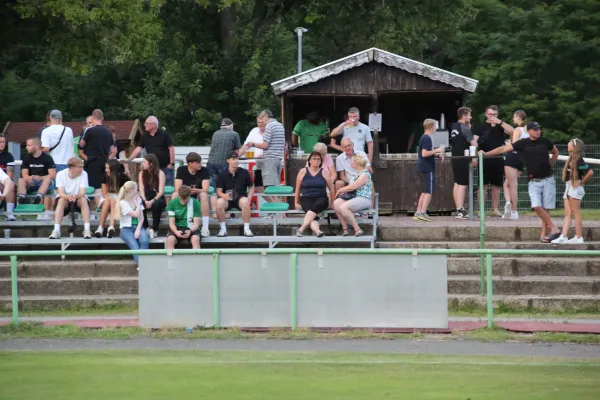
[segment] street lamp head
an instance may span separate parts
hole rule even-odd
[[[296,29],[295,27],[295,32],[300,35],[303,33],[309,32],[308,31],[308,29],[301,27],[297,27]]]

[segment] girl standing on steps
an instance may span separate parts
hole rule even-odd
[[[564,202],[564,221],[562,233],[560,237],[552,241],[553,244],[569,243],[570,244],[583,244],[584,242],[582,235],[582,220],[580,210],[581,201],[585,194],[584,186],[594,174],[590,167],[583,159],[584,153],[584,142],[580,139],[576,138],[569,141],[568,146],[569,157],[563,168],[562,175],[562,179],[566,184],[565,192],[563,196]],[[575,236],[569,240],[567,236],[570,228],[572,215],[575,220]]]
[[[145,249],[149,249],[149,239],[147,229],[143,227],[144,216],[142,200],[138,192],[138,185],[133,181],[127,181],[120,190],[117,199],[115,207],[115,214],[120,220],[120,237],[127,245],[131,250]],[[134,254],[133,258],[138,266],[138,256]]]

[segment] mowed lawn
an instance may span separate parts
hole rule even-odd
[[[278,399],[466,399],[529,399],[600,399],[600,361],[536,358],[410,355],[380,355],[353,353],[229,352],[185,351],[84,351],[69,352],[0,352],[0,399],[76,399],[95,400],[118,399],[139,400],[160,399]]]

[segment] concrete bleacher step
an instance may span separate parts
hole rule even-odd
[[[23,278],[19,279],[18,286],[19,296],[48,296],[71,295],[109,295],[138,294],[138,276],[133,277],[106,277],[84,278]],[[11,280],[6,278],[0,278],[0,296],[7,296],[11,294]]]
[[[493,257],[493,276],[515,277],[536,276],[560,276],[564,277],[575,276],[592,276],[600,278],[600,258],[594,257],[585,258],[581,257],[558,258],[540,257],[529,257]],[[452,257],[448,259],[448,275],[480,275],[480,257]]]
[[[493,300],[494,306],[503,305],[524,309],[534,309],[540,311],[553,311],[557,312],[578,310],[582,311],[595,312],[600,309],[600,295],[555,295],[549,296],[527,295],[494,295]],[[475,294],[452,294],[448,296],[449,306],[453,308],[469,308],[475,305],[481,308],[486,307],[486,297]]]
[[[543,296],[566,295],[598,295],[600,286],[600,277],[578,277],[570,276],[566,277],[546,276],[535,276],[531,277],[493,277],[493,293],[497,295],[534,295]],[[452,275],[448,277],[448,290],[449,294],[476,294],[480,293],[480,277],[471,275]]]
[[[24,278],[74,278],[119,277],[138,277],[137,267],[132,258],[109,260],[104,259],[92,260],[67,260],[63,261],[53,260],[36,261],[30,260],[22,261],[18,263],[17,271],[19,279]],[[9,263],[0,263],[0,278],[10,278],[10,267]]]
[[[510,249],[533,250],[600,250],[600,241],[590,241],[583,244],[567,244],[555,245],[542,243],[538,241],[532,241],[511,242],[501,241],[485,241],[485,249]],[[479,249],[479,241],[458,241],[454,242],[448,241],[426,241],[422,242],[412,241],[380,241],[375,244],[377,248],[424,249]],[[520,257],[517,255],[511,255],[511,257]]]
[[[88,309],[92,310],[98,306],[113,306],[138,307],[138,294],[131,294],[129,295],[75,295],[43,296],[39,295],[31,296],[19,296],[20,309],[25,310],[44,310],[67,309]],[[11,309],[11,296],[0,296],[0,309],[10,311]]]

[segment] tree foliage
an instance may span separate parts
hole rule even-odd
[[[593,0],[455,0],[349,0],[342,2],[327,0],[74,0],[8,0],[0,3],[4,24],[0,29],[0,121],[40,120],[50,108],[61,108],[68,119],[83,119],[95,106],[103,109],[109,118],[143,118],[153,113],[175,137],[179,144],[203,144],[224,115],[233,119],[244,133],[254,124],[254,115],[264,107],[279,112],[279,100],[272,94],[271,83],[295,73],[297,45],[294,29],[300,25],[309,29],[303,40],[304,69],[310,68],[373,46],[479,79],[479,87],[468,101],[478,113],[489,103],[500,105],[503,119],[508,119],[515,109],[524,109],[558,139],[576,136],[596,142],[596,128],[600,118],[600,2]]]

